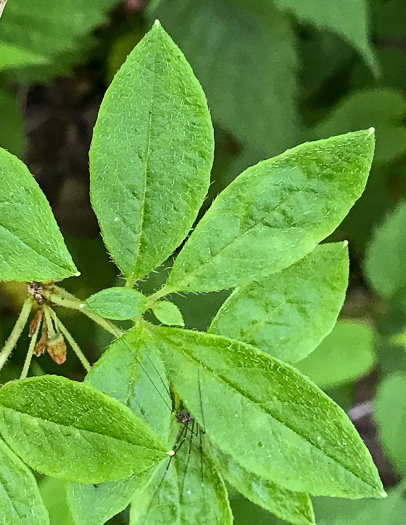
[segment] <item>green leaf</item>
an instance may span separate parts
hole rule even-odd
[[[81,0],[71,0],[67,2],[54,2],[50,0],[35,0],[35,10],[23,0],[13,0],[8,3],[1,20],[0,61],[0,67],[3,59],[8,62],[8,67],[37,66],[52,62],[54,71],[60,66],[61,59],[69,57],[69,64],[77,62],[83,38],[91,33],[91,31],[106,20],[107,11],[117,4],[119,0],[93,0],[89,3]],[[35,77],[35,68],[30,73]]]
[[[372,70],[376,73],[378,72],[378,66],[370,38],[368,10],[368,5],[367,0],[338,0],[323,2],[321,3],[317,0],[302,0],[298,2],[295,0],[275,0],[275,4],[280,8],[290,11],[301,21],[312,24],[320,29],[327,29],[339,35],[357,50]]]
[[[92,368],[84,381],[94,387],[124,404],[137,416],[145,421],[164,442],[168,442],[169,438],[171,420],[172,402],[165,368],[153,337],[144,329],[135,327],[113,342],[98,361]]]
[[[389,491],[387,499],[379,500],[367,500],[351,501],[338,499],[324,498],[315,498],[314,502],[317,520],[317,525],[388,525],[403,524],[406,513],[406,501],[404,495],[405,483],[404,481],[395,488]]]
[[[136,495],[132,503],[130,525],[186,525],[194,523],[232,525],[232,516],[228,501],[225,485],[215,465],[204,447],[205,442],[196,426],[192,422],[192,426],[184,427],[179,431],[178,438],[183,431],[184,441],[178,442],[179,449],[170,464],[157,473],[154,480],[147,488]]]
[[[53,525],[75,525],[72,517],[71,510],[68,505],[66,491],[66,482],[55,478],[46,477],[40,484],[40,492],[45,505],[48,511],[50,519],[50,523]]]
[[[42,501],[36,481],[32,473],[24,464],[8,447],[0,438],[0,521],[1,525],[45,525],[49,524],[49,519],[47,511]]]
[[[261,12],[256,12],[243,2],[240,6],[230,0],[207,0],[203,2],[196,0],[162,0],[156,9],[150,9],[150,19],[158,18],[180,47],[191,64],[205,91],[214,120],[222,127],[231,132],[242,145],[261,151],[262,157],[278,154],[296,142],[298,133],[297,96],[298,90],[296,78],[298,63],[295,35],[288,18],[281,13],[268,1]]]
[[[108,319],[119,320],[125,320],[134,318],[143,314],[147,307],[147,298],[142,294],[134,289],[119,287],[113,287],[101,291],[89,297],[81,306],[85,309],[100,315]]]
[[[374,233],[366,254],[364,271],[368,280],[377,293],[383,297],[389,299],[405,295],[406,289],[405,253],[406,245],[406,200],[399,204],[397,208],[387,215],[383,223]]]
[[[46,61],[45,57],[44,57],[23,49],[17,45],[7,44],[6,42],[0,41],[0,70],[7,69],[23,68],[29,66],[44,65]],[[2,23],[2,29],[3,27],[3,21]]]
[[[396,470],[404,476],[406,476],[406,444],[405,440],[406,424],[406,375],[403,373],[395,373],[385,378],[379,386],[375,402],[375,418],[378,428],[379,437],[386,453]]]
[[[310,525],[314,524],[314,514],[310,497],[306,494],[298,492],[294,492],[279,486],[266,479],[261,478],[243,468],[234,460],[228,455],[223,453],[218,449],[213,449],[211,453],[224,479],[237,489],[237,491],[258,505],[266,509],[282,519],[295,525]]]
[[[233,521],[224,482],[215,464],[206,451],[204,445],[204,436],[193,436],[191,433],[190,437],[177,453],[174,459],[178,476],[178,480],[181,510],[182,512],[181,525],[186,525],[200,522],[206,524],[220,523],[224,525],[231,525]]]
[[[293,368],[245,344],[222,337],[172,328],[154,327],[150,325],[163,356],[170,379],[179,395],[215,446],[231,456],[245,469],[291,490],[323,495],[352,497],[379,497],[384,493],[377,471],[367,450],[345,413],[319,389]]]
[[[157,472],[154,478],[149,485],[134,494],[130,513],[130,525],[168,525],[181,525],[181,511],[179,499],[179,495],[178,478],[174,463],[169,466],[164,464]]]
[[[169,392],[169,385],[167,381],[164,366],[151,337],[147,332],[133,329],[114,342],[92,368],[85,381],[99,390],[123,403],[134,413],[145,421],[167,443],[170,430],[172,401]],[[69,499],[76,522],[82,525],[100,525],[128,506],[133,499],[136,492],[141,490],[150,480],[152,473],[148,472],[140,475],[134,475],[120,481],[104,483],[95,486],[76,483],[69,484]]]
[[[209,328],[209,332],[240,340],[253,345],[267,353],[290,363],[301,360],[314,350],[321,341],[333,328],[344,301],[348,280],[348,272],[349,266],[347,242],[334,244],[327,244],[316,247],[309,255],[280,273],[263,278],[238,287],[222,306]]]
[[[0,114],[2,119],[0,129],[0,146],[17,155],[21,155],[23,151],[24,141],[22,114],[17,102],[16,96],[8,90],[0,88]],[[1,56],[1,49],[0,51],[0,58]]]
[[[168,301],[160,301],[152,307],[154,314],[158,320],[162,323],[166,325],[180,326],[184,327],[184,323],[182,315],[178,307],[174,304]]]
[[[131,283],[145,275],[165,260],[182,241],[190,230],[208,189],[214,146],[213,131],[206,101],[201,87],[181,52],[157,21],[151,30],[136,47],[115,77],[103,100],[95,128],[90,152],[91,190],[92,203],[100,224],[104,240],[116,263]]]
[[[325,389],[335,387],[355,380],[361,377],[371,370],[376,360],[374,348],[374,333],[365,323],[341,321],[310,356],[295,365],[303,374],[307,376],[321,388]]]
[[[152,473],[149,469],[147,472],[130,476],[121,480],[96,484],[90,484],[68,483],[68,497],[72,514],[77,525],[103,525],[111,518],[126,508],[134,498],[134,494],[150,482]]]
[[[406,129],[404,122],[406,115],[406,100],[404,95],[401,91],[387,88],[375,88],[362,91],[353,91],[338,102],[331,112],[310,130],[309,138],[315,139],[345,132],[351,129],[361,129],[372,125],[376,128],[377,144],[374,160],[378,163],[386,163],[397,159],[406,153]]]
[[[216,199],[194,231],[176,260],[168,281],[169,288],[178,291],[212,291],[236,286],[242,281],[255,280],[265,273],[277,273],[303,257],[338,226],[363,191],[371,164],[374,148],[374,135],[371,129],[301,145],[277,157],[262,162],[248,169],[233,181]]]
[[[0,279],[7,281],[38,281],[59,280],[78,274],[52,213],[50,206],[35,180],[23,163],[11,154],[0,148]]]
[[[85,483],[94,483],[120,479],[135,473],[142,473],[169,455],[162,442],[145,423],[138,418],[125,406],[88,385],[74,382],[62,377],[52,376],[42,376],[8,383],[0,389],[0,433],[8,444],[29,466],[46,474],[57,478]]]

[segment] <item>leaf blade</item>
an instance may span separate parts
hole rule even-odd
[[[291,367],[247,345],[221,337],[183,330],[153,327],[153,331],[167,367],[169,376],[179,394],[200,425],[204,428],[213,444],[234,458],[248,470],[292,490],[318,494],[356,498],[369,496],[378,497],[384,493],[377,471],[365,446],[344,412],[312,383]],[[243,455],[240,451],[240,439],[234,439],[242,434],[246,445]],[[338,443],[345,443],[345,447],[338,447]],[[229,436],[224,429],[229,429]]]
[[[212,447],[211,453],[223,477],[241,494],[256,504],[264,508],[275,515],[279,518],[295,525],[314,525],[314,514],[310,498],[307,494],[296,492],[283,488],[268,480],[260,478],[243,468],[232,458],[217,448]]]
[[[142,315],[146,309],[147,305],[147,298],[142,294],[134,289],[121,287],[111,287],[98,292],[87,298],[81,307],[109,319],[118,320],[127,320]]]
[[[59,280],[78,274],[77,270],[67,249],[48,202],[34,179],[24,164],[11,154],[0,148],[0,204],[1,208],[0,223],[0,279],[14,281],[38,281]]]
[[[279,156],[260,163],[242,173],[217,197],[186,243],[175,262],[167,283],[169,289],[177,291],[212,291],[233,287],[242,282],[259,278],[265,273],[275,273],[289,266],[307,254],[339,225],[364,189],[372,160],[374,148],[373,129],[339,136],[324,140],[303,144]],[[331,205],[331,195],[334,195],[334,206]]]
[[[237,288],[221,307],[209,328],[209,332],[246,342],[273,356],[290,363],[303,359],[318,346],[321,341],[334,327],[340,310],[344,302],[348,281],[349,265],[347,243],[318,245],[309,255],[277,274],[268,276]]]
[[[157,22],[151,30],[136,47],[114,79],[104,98],[94,132],[90,155],[91,183],[91,200],[100,224],[104,240],[117,265],[131,282],[145,275],[165,260],[182,241],[190,229],[208,189],[214,147],[212,126],[204,94],[190,67],[180,51]],[[164,198],[162,188],[166,189]]]
[[[48,513],[44,505],[34,476],[24,463],[14,454],[2,439],[0,439],[0,456],[1,460],[0,479],[0,519],[2,524],[7,525],[45,525],[49,524],[49,518]]]
[[[378,71],[378,65],[371,41],[369,31],[368,6],[366,0],[340,0],[333,2],[328,2],[321,4],[315,0],[306,0],[299,3],[292,0],[276,0],[276,5],[280,8],[293,12],[299,19],[312,24],[321,29],[327,29],[332,31],[343,38],[358,51],[372,71],[376,74]]]
[[[95,483],[120,479],[137,472],[141,473],[169,455],[161,441],[146,424],[134,416],[130,410],[115,400],[82,383],[77,383],[58,376],[42,376],[8,383],[0,390],[0,433],[9,445],[28,465],[48,475],[69,481],[79,481],[85,483]],[[109,463],[106,463],[106,454],[108,450]]]
[[[148,333],[134,329],[127,332],[121,337],[113,342],[96,364],[92,368],[85,381],[106,394],[111,396],[124,404],[136,415],[144,420],[164,441],[168,443],[171,420],[171,398],[163,364]],[[100,525],[128,506],[134,498],[137,492],[148,491],[144,486],[149,484],[153,473],[149,471],[140,475],[135,475],[119,481],[98,484],[96,488],[91,484],[69,483],[68,492],[73,514],[78,523],[85,525]]]
[[[316,350],[305,359],[295,364],[298,369],[323,389],[336,387],[358,379],[370,371],[376,360],[374,349],[374,333],[366,324],[348,321],[339,321],[330,334],[324,339]]]

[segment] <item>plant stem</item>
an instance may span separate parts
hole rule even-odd
[[[54,327],[53,320],[51,315],[52,311],[49,307],[44,307],[44,314],[48,332],[50,338],[52,338],[56,335]]]
[[[47,298],[50,302],[55,304],[66,308],[75,310],[80,312],[88,317],[107,331],[116,337],[120,337],[124,332],[119,328],[99,315],[94,313],[90,312],[82,307],[82,302],[78,299],[74,299],[62,297],[57,294],[48,294]]]
[[[30,294],[25,300],[22,309],[15,325],[0,354],[0,370],[1,370],[12,352],[28,320],[29,314],[30,314],[33,302],[33,298]]]
[[[42,323],[40,322],[39,322],[35,331],[32,335],[25,361],[23,369],[21,373],[20,379],[24,379],[27,377],[28,373],[31,363],[35,346],[36,344],[39,331],[40,327]]]
[[[155,302],[156,302],[161,298],[169,294],[174,292],[174,290],[169,287],[164,285],[161,289],[156,292],[148,297],[148,300],[147,305],[149,309]]]
[[[56,319],[57,326],[65,337],[81,362],[87,372],[90,372],[91,366],[89,362],[80,348],[70,333],[58,317],[55,316],[55,321]]]

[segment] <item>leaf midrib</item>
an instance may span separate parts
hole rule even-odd
[[[8,411],[12,414],[16,415],[20,418],[24,417],[28,418],[28,421],[32,420],[33,421],[52,425],[52,426],[78,430],[79,432],[83,432],[95,435],[112,439],[119,442],[128,444],[136,447],[154,452],[161,451],[158,447],[152,449],[129,441],[125,439],[118,438],[110,435],[104,434],[90,430],[76,427],[72,425],[67,425],[62,423],[58,423],[45,419],[28,414],[28,413],[19,411],[13,408],[7,407],[3,405],[0,405],[0,411],[2,410],[6,412]]]
[[[221,248],[218,252],[207,259],[196,267],[182,279],[180,290],[185,290],[186,288],[194,278],[201,278],[201,274],[205,272],[206,267],[212,265],[214,260],[221,256],[223,252],[230,249],[232,246],[257,228],[261,226],[265,227],[267,229],[280,230],[282,229],[263,222],[266,217],[271,214],[276,212],[280,206],[286,204],[292,196],[293,194],[298,192],[303,193],[306,191],[302,188],[291,188],[288,194],[276,204],[270,212],[263,213],[256,223],[251,226],[241,234],[237,234],[230,242]],[[217,207],[213,213],[218,211],[222,206],[215,202],[214,203]],[[320,193],[315,191],[309,193]],[[228,288],[235,286],[231,284]],[[318,242],[314,242],[315,247]],[[174,289],[178,289],[177,285]]]
[[[134,258],[133,269],[131,273],[131,281],[134,282],[136,278],[136,270],[141,247],[141,243],[143,235],[143,230],[145,218],[145,207],[147,188],[147,177],[149,170],[149,160],[151,152],[151,140],[152,120],[153,114],[154,94],[156,74],[156,53],[153,53],[153,70],[151,90],[150,105],[149,116],[147,124],[147,141],[145,151],[145,156],[143,174],[142,180],[143,184],[142,196],[140,210],[140,222],[138,236],[134,252]]]
[[[268,411],[263,405],[263,401],[257,401],[242,390],[233,382],[226,378],[222,375],[217,373],[209,366],[207,364],[200,361],[193,355],[183,347],[182,348],[181,353],[185,355],[197,366],[201,367],[204,373],[211,372],[215,378],[236,392],[244,398],[248,399],[252,403],[257,406],[262,410],[270,417],[291,431],[309,445],[319,451],[341,467],[352,474],[356,478],[366,485],[376,490],[378,489],[360,477],[348,467],[339,462],[338,460],[310,441],[303,435],[294,428],[290,426]],[[275,359],[268,356],[267,357],[271,359]],[[249,367],[252,368],[256,367]]]

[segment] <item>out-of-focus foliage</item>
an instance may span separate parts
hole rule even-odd
[[[40,77],[44,74],[48,77],[64,72],[82,56],[84,40],[88,38],[92,31],[106,21],[108,11],[118,4],[118,0],[93,0],[87,3],[80,0],[71,0],[64,2],[54,2],[50,0],[36,0],[27,4],[24,0],[14,0],[7,3],[1,22],[0,45],[0,68],[5,69],[29,68],[29,73],[24,72],[24,77],[30,80]]]
[[[367,325],[360,323],[339,321],[331,334],[327,336],[315,351],[308,357],[296,365],[301,372],[308,376],[319,386],[324,389],[338,386],[355,380],[365,375],[374,366],[375,358],[373,344],[373,333]]]

